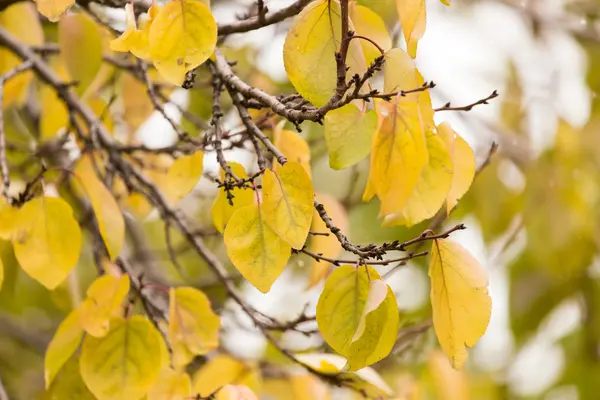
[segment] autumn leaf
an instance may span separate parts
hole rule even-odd
[[[438,135],[429,135],[426,140],[429,157],[429,162],[423,169],[420,177],[416,185],[403,209],[400,213],[385,216],[382,226],[386,227],[390,226],[401,225],[412,226],[426,219],[433,217],[445,202],[453,180],[453,168],[452,161],[443,141]]]
[[[167,197],[172,203],[176,203],[190,193],[198,183],[202,175],[204,154],[201,150],[190,155],[188,155],[178,158],[169,168],[164,183],[161,187]]]
[[[56,288],[68,275],[75,266],[78,260],[81,247],[81,231],[69,205],[60,198],[40,197],[28,202],[19,210],[17,218],[17,227],[12,239],[15,255],[22,269],[29,275],[50,290]]]
[[[52,22],[57,22],[75,2],[75,0],[36,0],[36,3],[38,12]]]
[[[472,256],[461,246],[447,239],[439,239],[432,242],[429,274],[431,282],[431,302],[433,310],[433,324],[440,345],[454,369],[461,369],[467,358],[466,347],[472,347],[486,331],[491,315],[491,300],[487,288],[488,282],[485,271]]]
[[[217,40],[217,25],[208,7],[200,2],[192,0],[182,0],[168,3],[160,12],[152,23],[149,34],[150,55],[155,66],[161,75],[169,82],[180,87],[185,78],[186,73],[200,65],[213,53]]]
[[[219,344],[219,330],[221,325],[219,317],[213,312],[209,300],[203,292],[190,287],[171,288],[169,294],[170,299],[169,316],[169,336],[173,353],[173,363],[176,367],[185,366],[194,356],[203,355],[217,348]]]
[[[226,385],[220,390],[216,393],[215,400],[258,400],[258,398],[251,389],[246,386],[242,385]]]
[[[452,369],[444,355],[441,351],[437,350],[430,353],[428,359],[428,369],[432,379],[437,397],[435,398],[442,400],[468,400],[471,398],[467,372],[463,370],[459,371]]]
[[[234,187],[231,191],[233,205],[230,204],[227,196],[227,192],[224,187],[220,187],[212,207],[211,212],[213,223],[218,231],[222,233],[231,217],[239,208],[253,204],[255,200],[255,196],[254,191],[249,188]],[[235,176],[240,179],[247,179],[248,177],[242,165],[235,162],[229,162],[227,164]],[[220,175],[221,181],[225,181],[225,173],[221,168]]]
[[[117,38],[112,40],[109,45],[111,50],[121,52],[130,52],[140,59],[148,61],[151,59],[149,38],[151,25],[161,10],[159,6],[154,4],[148,9],[148,17],[142,29],[137,28],[136,18],[133,7],[133,3],[129,3],[125,5],[126,19],[126,30]]]
[[[48,85],[41,85],[39,89],[39,95],[41,99],[40,132],[41,139],[45,141],[53,139],[60,133],[63,128],[66,128],[69,122],[69,116],[67,108],[61,100],[55,88]],[[54,57],[49,61],[50,65],[54,67],[55,71],[60,77],[66,81],[70,79],[64,63],[60,58]]]
[[[317,322],[321,333],[325,341],[337,352],[344,356],[348,361],[348,367],[350,371],[355,371],[372,364],[386,357],[390,352],[395,342],[398,331],[399,321],[399,315],[394,295],[390,288],[382,281],[378,273],[371,267],[342,266],[335,269],[326,281],[325,286],[317,305]]]
[[[443,141],[452,159],[454,172],[450,189],[447,196],[447,212],[449,213],[456,205],[459,199],[467,192],[473,181],[476,169],[476,163],[473,151],[467,142],[453,130],[447,121],[437,126],[437,131],[439,136]]]
[[[10,240],[16,228],[18,220],[19,209],[10,205],[4,198],[0,198],[0,238],[4,240]]]
[[[149,391],[158,377],[162,367],[160,344],[161,338],[160,334],[148,320],[140,316],[134,316],[126,320],[119,317],[111,322],[111,329],[105,337],[97,338],[89,335],[85,338],[82,346],[80,366],[82,378],[92,393],[100,400],[132,400],[141,398]]]
[[[312,218],[314,192],[310,178],[302,166],[298,163],[289,161],[276,172],[267,169],[264,174],[262,183],[263,189],[263,199],[262,210],[266,223],[279,237],[293,248],[298,249],[302,248],[306,240],[309,231]]]
[[[69,359],[80,345],[83,335],[83,331],[80,320],[79,309],[71,311],[61,323],[55,333],[47,348],[44,360],[44,370],[45,386],[48,389],[56,376],[63,366]]]
[[[169,368],[161,373],[155,384],[148,393],[147,400],[185,400],[190,399],[192,394],[191,389],[191,384],[189,375],[186,373],[181,371],[179,372]]]
[[[250,205],[238,209],[231,218],[224,232],[224,241],[229,259],[244,278],[262,292],[267,293],[275,281],[283,271],[291,253],[291,247],[279,237],[266,223],[266,217],[262,205]]]
[[[98,400],[89,390],[83,380],[80,371],[80,356],[76,354],[68,358],[68,359],[60,370],[50,386],[41,398],[43,400]]]
[[[95,337],[100,337],[104,336],[108,333],[110,326],[110,322],[120,308],[128,293],[130,288],[130,283],[129,276],[125,274],[119,278],[109,275],[105,275],[98,278],[91,284],[87,291],[87,297],[81,305],[80,310],[81,325],[87,333]]]
[[[103,239],[109,254],[111,260],[114,260],[120,254],[125,238],[125,224],[123,216],[118,204],[110,191],[97,176],[89,156],[83,155],[74,171],[75,176],[78,177],[77,182],[82,185],[85,192],[89,198],[97,220],[100,233]]]
[[[310,149],[307,142],[299,135],[293,131],[278,127],[274,130],[273,139],[273,143],[275,147],[279,149],[289,162],[297,162],[304,168],[309,177],[312,177],[310,162],[311,157],[310,153]],[[281,166],[278,162],[273,162],[273,171],[277,172]]]
[[[194,376],[193,383],[193,393],[197,393],[202,397],[208,397],[224,386],[236,382],[246,370],[246,366],[241,362],[225,354],[218,354],[207,361],[197,372]]]
[[[283,51],[284,65],[289,79],[296,91],[318,108],[326,104],[335,92],[337,81],[337,74],[335,58],[335,54],[340,48],[341,32],[340,3],[336,0],[318,0],[305,7],[295,19],[286,37]],[[367,67],[360,43],[356,40],[350,42],[346,63],[349,68],[347,72],[347,77],[351,77],[356,74],[363,75]],[[354,26],[350,23],[349,29],[354,31]]]
[[[371,150],[372,140],[378,125],[377,116],[374,110],[362,111],[354,104],[348,104],[340,108],[328,112],[325,117],[325,137],[329,153],[329,164],[332,169],[339,170],[347,168],[355,164],[365,158]]]
[[[313,235],[310,240],[310,249],[313,253],[320,254],[324,257],[329,258],[336,258],[343,250],[336,236],[329,231],[325,223],[321,218],[318,212],[314,209],[311,230],[316,233],[329,233],[328,235]],[[328,215],[342,232],[346,232],[349,226],[348,215],[343,205],[333,197],[321,193],[317,193],[316,198],[324,207]],[[313,286],[325,278],[332,268],[331,264],[325,261],[313,260],[310,274],[309,287]]]
[[[418,42],[424,34],[426,26],[426,0],[396,0],[397,9],[399,16],[400,23],[406,43],[408,52],[412,58],[416,57]]]
[[[355,28],[356,34],[362,36],[367,37],[373,41],[381,48],[385,51],[391,49],[393,44],[385,23],[380,16],[369,8],[363,5],[357,5],[354,3],[350,3],[350,18]],[[369,65],[378,57],[382,55],[377,47],[368,41],[364,40],[360,41],[367,65]]]

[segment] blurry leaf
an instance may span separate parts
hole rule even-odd
[[[227,385],[216,393],[215,400],[259,400],[257,396],[253,393],[251,389],[246,386],[242,385]]]
[[[70,77],[78,83],[75,89],[80,96],[86,93],[86,89],[91,85],[99,71],[102,63],[102,37],[98,25],[89,17],[83,13],[72,14],[67,15],[60,20],[58,24],[58,29],[60,52],[69,73]]]
[[[206,61],[213,52],[217,41],[217,25],[208,7],[200,2],[191,0],[183,0],[168,3],[159,13],[150,28],[149,40],[151,57],[156,68],[165,79],[176,86],[181,86],[185,78],[186,72],[192,70]]]
[[[475,157],[473,151],[469,145],[464,139],[454,132],[448,123],[445,122],[437,126],[438,136],[443,140],[452,160],[453,170],[452,183],[447,196],[447,206],[446,208],[448,213],[455,207],[459,199],[466,193],[474,179],[476,168]]]
[[[317,107],[324,106],[334,94],[337,81],[336,61],[334,55],[339,49],[341,37],[341,29],[340,6],[338,0],[318,0],[305,7],[295,19],[286,37],[283,53],[285,68],[289,79],[298,93],[308,100]],[[366,70],[366,64],[360,43],[356,40],[350,42],[346,62],[348,68],[347,77],[351,77],[356,74],[363,75]],[[349,29],[355,31],[353,26],[350,22]]]
[[[77,262],[81,248],[81,231],[69,205],[60,198],[40,197],[26,203],[18,212],[18,226],[12,239],[15,255],[21,267],[27,274],[50,290],[54,289],[66,278]]]
[[[6,199],[2,198],[0,201],[0,238],[4,240],[10,240],[15,229],[18,219],[18,213],[19,209],[8,204]]]
[[[196,373],[193,380],[193,393],[197,393],[202,397],[207,397],[226,385],[236,382],[246,370],[246,366],[241,362],[225,354],[219,354],[207,361]]]
[[[168,368],[161,373],[155,384],[148,393],[147,400],[185,400],[190,399],[192,394],[191,389],[190,376],[184,372],[178,372],[172,369]]]
[[[297,133],[290,130],[282,129],[278,127],[274,131],[273,143],[289,161],[298,163],[300,163],[310,178],[312,175],[310,163],[311,155],[310,149],[306,141],[300,136]],[[273,171],[277,172],[282,166],[277,162],[273,162]]]
[[[343,250],[336,236],[330,232],[318,213],[315,208],[313,215],[311,230],[316,233],[330,233],[326,236],[322,235],[312,235],[310,242],[310,251],[328,258],[335,258],[339,256]],[[316,195],[317,200],[324,206],[325,210],[334,223],[342,232],[346,232],[348,228],[348,217],[344,206],[331,196],[320,193]],[[312,263],[309,287],[313,286],[325,278],[331,269],[331,264],[324,261],[313,260]]]
[[[289,377],[294,395],[294,400],[310,400],[314,399],[327,400],[331,398],[329,389],[326,384],[313,375],[307,374],[294,374]]]
[[[42,398],[42,400],[96,400],[96,398],[89,390],[82,379],[80,372],[80,358],[78,354],[69,358],[68,359]]]
[[[350,18],[358,35],[366,37],[372,40],[385,51],[392,49],[392,41],[386,26],[380,15],[373,11],[369,8],[361,5],[355,5],[351,2],[350,9]],[[366,64],[369,65],[378,57],[382,55],[377,47],[368,41],[361,39],[360,42],[366,60]]]
[[[300,164],[290,161],[273,173],[270,169],[265,170],[262,183],[263,191],[263,199],[262,210],[266,223],[281,239],[289,244],[292,248],[301,249],[305,243],[310,227],[313,211],[314,190],[309,176]]]
[[[468,379],[465,371],[458,371],[451,368],[442,352],[438,351],[434,351],[430,353],[428,363],[429,371],[432,377],[437,395],[435,399],[444,400],[470,400]]]
[[[255,195],[254,191],[249,188],[233,188],[230,192],[233,197],[232,201],[234,205],[230,205],[227,197],[227,193],[224,187],[221,187],[211,209],[212,219],[217,230],[222,233],[231,217],[239,208],[250,205],[254,203]],[[227,162],[233,174],[240,179],[247,179],[248,177],[242,165],[235,162]],[[221,181],[225,181],[225,172],[220,168],[220,177]]]
[[[130,74],[122,74],[121,81],[123,105],[123,117],[129,128],[129,136],[130,140],[134,138],[134,135],[142,124],[147,121],[154,110],[154,107],[150,99],[147,95],[147,90],[146,86]]]
[[[37,8],[38,12],[47,18],[50,22],[57,22],[75,2],[75,0],[36,0]]]
[[[24,45],[29,45],[33,46],[42,45],[44,41],[43,30],[34,5],[28,2],[18,2],[10,5],[0,13],[0,25],[16,38]],[[15,102],[21,102],[26,94],[27,89],[33,78],[33,74],[30,70],[19,74],[6,82],[3,88],[3,108]],[[20,57],[16,55],[10,50],[6,48],[0,48],[0,75],[4,75],[7,72],[18,66],[23,62]]]
[[[438,135],[429,135],[426,140],[429,157],[429,162],[423,169],[420,177],[404,208],[400,213],[396,214],[387,215],[383,221],[382,226],[406,225],[410,227],[434,216],[436,213],[445,202],[452,183],[454,173],[453,168],[452,161],[443,141]]]
[[[291,253],[290,246],[282,240],[265,223],[266,218],[262,205],[250,205],[238,209],[231,218],[224,232],[224,241],[229,259],[244,278],[262,292],[267,293],[275,281],[283,271]]]
[[[125,237],[125,224],[124,219],[118,204],[112,194],[104,184],[97,176],[89,156],[83,155],[76,167],[74,173],[78,178],[76,182],[83,186],[84,190],[90,201],[95,214],[99,229],[109,254],[111,260],[114,260],[120,253],[124,243]]]
[[[379,274],[371,267],[342,266],[335,269],[327,280],[317,306],[317,322],[321,333],[325,341],[337,352],[347,358],[349,370],[354,371],[381,360],[386,357],[392,349],[398,332],[399,316],[395,299],[392,291],[380,278]]]
[[[73,310],[61,323],[55,333],[47,349],[44,361],[45,365],[44,372],[46,389],[48,389],[56,376],[63,366],[71,357],[78,347],[83,336],[83,331],[80,320],[79,310]]]
[[[500,106],[500,120],[501,124],[511,131],[514,132],[522,132],[523,128],[523,121],[525,116],[525,112],[523,104],[523,89],[522,89],[516,66],[511,62],[509,66],[509,75],[506,89],[502,92],[502,100]]]
[[[415,59],[417,52],[417,43],[424,34],[426,26],[426,0],[396,0],[399,18],[408,51],[411,57]]]
[[[80,310],[81,325],[86,332],[95,337],[103,337],[108,333],[111,319],[116,316],[130,289],[130,283],[129,276],[125,274],[119,278],[109,275],[105,275],[98,278],[90,285],[87,291],[87,297],[81,305]]]
[[[54,139],[62,128],[66,128],[69,122],[69,116],[68,111],[65,105],[61,100],[55,88],[45,84],[41,84],[39,91],[39,95],[41,99],[40,132],[40,139],[43,141]],[[69,76],[65,66],[60,58],[54,57],[50,59],[50,64],[58,75],[65,81],[69,81]]]
[[[117,318],[111,322],[111,329],[107,335],[101,338],[96,338],[88,335],[84,340],[81,353],[81,375],[88,388],[100,400],[130,400],[139,399],[147,393],[158,377],[162,366],[160,344],[161,338],[160,334],[148,320],[140,316],[134,316],[127,320]]]
[[[204,152],[198,151],[193,154],[181,157],[174,161],[168,170],[164,183],[161,187],[165,195],[172,203],[176,203],[190,193],[198,183],[202,175]]]
[[[365,158],[371,150],[372,140],[374,134],[377,128],[377,116],[375,112],[371,110],[362,112],[355,104],[348,104],[340,108],[328,112],[325,117],[325,137],[329,152],[329,164],[331,168],[338,170],[347,168],[355,164]]]
[[[175,367],[181,367],[188,363],[197,355],[203,355],[217,348],[219,344],[219,331],[221,324],[219,317],[213,312],[208,298],[202,291],[189,287],[180,287],[175,289],[171,288],[169,294],[170,299],[169,316],[169,336],[173,353],[173,363]]]
[[[465,347],[472,347],[486,331],[491,315],[491,300],[487,288],[488,282],[485,271],[472,256],[461,246],[447,239],[437,239],[432,242],[429,272],[431,283],[431,302],[433,310],[433,324],[440,345],[454,369],[460,370],[467,358],[467,352]]]

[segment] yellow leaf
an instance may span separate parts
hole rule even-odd
[[[209,300],[203,292],[190,287],[180,287],[175,289],[170,288],[169,329],[169,336],[173,353],[173,363],[175,367],[185,366],[195,355],[203,355],[217,348],[219,344],[219,330],[221,325],[219,317],[212,310]]]
[[[235,188],[230,191],[234,197],[232,198],[233,206],[229,203],[226,191],[224,187],[220,188],[211,210],[212,218],[214,224],[217,230],[222,233],[231,217],[239,208],[250,205],[254,203],[255,195],[254,191],[249,188]],[[242,165],[235,162],[229,162],[228,164],[233,174],[240,179],[247,179],[248,177]],[[225,180],[225,173],[221,168],[220,173],[221,182]]]
[[[399,321],[399,315],[394,295],[390,288],[382,281],[378,273],[371,267],[342,266],[334,270],[327,280],[317,306],[317,322],[321,333],[325,341],[337,352],[344,356],[348,361],[348,367],[349,371],[355,371],[381,360],[389,354],[395,342],[398,331]]]
[[[44,141],[54,139],[60,132],[63,128],[66,128],[69,122],[69,114],[65,105],[61,100],[54,88],[46,84],[42,84],[39,90],[41,101],[40,130],[41,139]],[[55,70],[55,71],[63,80],[68,81],[69,77],[64,64],[59,58],[52,58],[49,63]]]
[[[299,135],[297,133],[290,130],[280,129],[278,126],[274,131],[273,143],[289,161],[300,163],[302,166],[310,178],[312,174],[310,163],[310,149],[306,141]],[[278,162],[274,162],[272,170],[277,171],[281,166]]]
[[[91,18],[82,13],[68,15],[62,18],[58,24],[58,37],[60,49],[60,55],[64,61],[70,76],[74,80],[79,82],[75,89],[78,94],[83,95],[94,80],[100,69],[102,62],[102,36],[98,26]]]
[[[128,275],[123,275],[119,278],[111,275],[104,275],[95,280],[89,287],[87,291],[87,297],[80,307],[80,313],[81,323],[86,332],[95,337],[103,337],[109,332],[111,318],[115,316],[128,293],[130,288],[130,281]]]
[[[0,25],[16,38],[21,43],[25,45],[36,46],[42,45],[44,41],[44,37],[42,28],[38,14],[34,5],[28,2],[18,2],[8,7],[0,13]],[[21,102],[24,98],[28,88],[33,78],[33,72],[26,71],[10,79],[4,86],[3,108],[15,102]],[[8,49],[4,48],[0,48],[0,75],[4,75],[5,73],[21,64],[23,60]]]
[[[192,398],[190,378],[188,374],[184,372],[178,372],[169,368],[162,372],[157,381],[148,394],[147,400],[186,400]]]
[[[329,112],[325,115],[325,137],[329,153],[329,164],[332,169],[339,170],[347,168],[355,164],[360,161],[368,155],[371,149],[373,135],[374,135],[377,128],[377,114],[372,110],[362,112],[355,104],[348,104],[340,108]]]
[[[137,29],[136,20],[132,3],[125,5],[127,27],[121,36],[115,39],[110,42],[110,49],[114,51],[123,52],[130,52],[140,59],[148,61],[151,59],[149,38],[151,25],[161,10],[159,6],[154,4],[148,9],[148,17],[142,29]]]
[[[141,316],[134,316],[127,320],[120,318],[111,321],[111,329],[106,336],[99,338],[87,335],[82,345],[80,367],[82,378],[92,393],[100,400],[138,400],[147,393],[158,377],[162,366],[160,344],[161,338],[160,334],[148,320]]]
[[[119,206],[111,193],[97,176],[89,156],[83,155],[73,173],[79,178],[77,182],[81,184],[89,198],[97,220],[100,232],[109,254],[111,260],[113,260],[120,254],[125,238],[125,222]]]
[[[317,235],[311,236],[310,249],[313,253],[320,254],[328,258],[335,258],[339,256],[343,250],[336,236],[330,232],[316,210],[314,210],[311,231],[318,233],[329,233],[329,236]],[[333,197],[325,194],[318,193],[316,196],[317,200],[323,205],[327,213],[337,227],[344,233],[348,228],[348,218],[347,213],[343,205]],[[313,286],[325,278],[330,271],[332,266],[328,262],[313,260],[312,263],[309,287]]]
[[[451,4],[449,0],[441,0],[442,4],[447,5],[445,6],[450,6]]]
[[[225,354],[220,354],[207,361],[198,371],[195,375],[193,381],[193,393],[196,393],[205,398],[208,397],[224,386],[236,382],[246,370],[246,366],[241,362]]]
[[[121,81],[123,105],[123,117],[129,128],[129,138],[133,139],[135,134],[140,126],[148,119],[154,110],[153,104],[147,94],[147,90],[146,86],[130,74],[122,74]]]
[[[466,347],[472,347],[486,331],[491,315],[491,300],[487,288],[488,282],[485,270],[478,263],[469,252],[461,246],[449,240],[436,240],[432,243],[429,270],[429,274],[431,282],[431,302],[433,310],[433,325],[441,347],[448,358],[453,368],[460,369],[467,358]]]
[[[46,392],[41,398],[41,400],[97,400],[89,390],[83,381],[80,372],[80,356],[76,354],[68,359]]]
[[[150,53],[155,66],[161,75],[172,84],[179,86],[183,83],[186,73],[205,62],[213,52],[217,41],[217,25],[208,7],[200,2],[192,0],[182,0],[168,3],[151,24],[149,37]]]
[[[49,21],[53,22],[57,22],[75,2],[75,0],[36,0],[37,8],[40,14],[46,17]]]
[[[339,2],[335,0],[318,0],[305,7],[295,19],[287,35],[284,45],[283,55],[285,68],[289,79],[298,93],[308,100],[317,107],[324,106],[334,94],[337,82],[337,75],[335,53],[339,50],[341,37],[341,12]],[[352,40],[349,46],[346,63],[349,68],[347,72],[347,80],[355,74],[363,75],[367,68],[361,45],[358,40]],[[354,26],[350,23],[349,29],[354,30]]]
[[[78,347],[83,336],[83,330],[81,326],[80,319],[79,310],[73,310],[61,323],[55,333],[46,351],[45,360],[45,384],[48,389],[52,382],[67,360],[71,357]]]
[[[259,400],[252,390],[246,386],[242,385],[226,385],[216,394],[215,399],[218,400]]]
[[[190,193],[198,183],[202,175],[204,154],[201,150],[197,152],[178,158],[170,167],[167,173],[165,182],[161,187],[170,202],[175,203],[182,199]]]
[[[453,168],[452,161],[443,141],[438,135],[431,135],[426,139],[429,156],[429,163],[423,169],[420,177],[404,208],[400,213],[387,215],[384,220],[382,226],[386,227],[398,225],[405,225],[409,227],[434,216],[437,211],[441,208],[445,201],[453,180]]]
[[[451,368],[442,352],[438,351],[432,351],[429,356],[428,363],[428,368],[433,381],[436,395],[438,400],[470,400],[470,389],[466,371],[457,371]]]
[[[75,266],[78,260],[81,247],[81,231],[69,205],[60,198],[40,197],[28,202],[19,210],[17,218],[17,227],[12,239],[15,255],[21,267],[27,274],[50,290],[56,288],[68,275]]]
[[[459,199],[467,192],[473,181],[476,169],[476,163],[473,151],[467,142],[453,130],[448,123],[444,122],[437,127],[439,137],[444,141],[445,145],[449,152],[453,163],[454,172],[451,186],[447,196],[447,212],[449,213],[456,205]]]
[[[381,214],[386,215],[400,212],[404,207],[417,183],[423,168],[427,163],[428,158],[424,135],[419,126],[419,122],[405,117],[394,108],[384,118],[374,140],[371,162],[370,181],[381,202]]]
[[[224,232],[224,241],[229,259],[242,275],[247,280],[263,293],[267,293],[275,281],[283,271],[291,253],[290,246],[278,237],[276,233],[267,226],[265,222],[266,217],[261,205],[250,205],[238,209],[231,218]]]
[[[314,399],[327,400],[331,399],[329,387],[325,384],[316,377],[309,374],[294,374],[289,377],[295,400],[312,400]]]
[[[418,40],[424,35],[426,24],[426,0],[396,0],[398,14],[403,33],[407,46],[408,52],[412,58],[416,58]]]
[[[267,169],[264,174],[262,183],[263,189],[263,214],[267,225],[284,241],[297,250],[302,248],[306,240],[310,227],[313,211],[314,191],[310,178],[301,165],[290,161],[283,166],[276,172]]]
[[[18,220],[18,209],[14,207],[7,203],[6,199],[2,198],[0,201],[0,238],[4,240],[10,240],[16,227]]]
[[[356,32],[358,35],[367,37],[375,42],[385,51],[391,49],[393,44],[390,36],[384,21],[378,14],[367,7],[351,3],[350,10],[350,17],[354,25]],[[379,49],[369,42],[361,39],[360,41],[366,61],[367,65],[371,64],[375,58],[381,56]]]

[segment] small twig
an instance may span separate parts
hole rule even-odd
[[[456,107],[452,107],[450,101],[442,107],[436,108],[433,110],[437,112],[444,111],[463,111],[467,112],[473,109],[475,106],[480,105],[489,104],[488,101],[493,99],[499,96],[498,92],[495,89],[490,95],[483,99],[481,99],[473,103],[469,104],[465,106]]]

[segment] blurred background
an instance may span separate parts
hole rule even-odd
[[[431,92],[434,106],[469,104],[497,90],[501,96],[468,112],[436,112],[436,123],[447,121],[473,146],[479,165],[485,162],[493,142],[500,146],[445,224],[450,227],[463,221],[469,229],[452,234],[452,238],[464,244],[488,271],[493,308],[489,330],[472,351],[466,369],[459,373],[440,366],[430,352],[437,347],[434,332],[423,324],[431,316],[426,259],[418,259],[402,268],[377,268],[395,291],[402,317],[401,339],[392,356],[374,367],[402,399],[536,399],[553,400],[600,399],[600,130],[600,106],[596,93],[600,86],[600,0],[453,0],[450,8],[434,0],[427,1],[427,30],[419,45],[416,63],[425,80],[438,84]],[[91,252],[82,255],[78,272],[70,284],[50,293],[18,270],[9,244],[0,242],[6,277],[0,296],[0,368],[7,387],[20,399],[38,398],[43,389],[43,352],[58,324],[95,276]],[[144,235],[134,234],[127,249],[132,260],[143,256],[155,279],[173,284],[192,283],[208,292],[224,320],[223,344],[229,352],[245,359],[278,359],[238,308],[224,300],[224,293],[199,260],[180,245],[179,259],[189,280],[181,279],[166,255],[163,223],[153,212],[142,221],[129,224]],[[368,174],[368,160],[346,171],[330,170],[321,126],[304,122],[302,135],[311,146],[311,162],[315,191],[342,206],[338,217],[352,242],[365,243],[412,239],[428,227],[427,222],[411,228],[381,228],[377,201],[360,202]],[[236,72],[248,82],[273,94],[293,93],[283,66],[282,48],[291,20],[250,33],[228,36],[222,46],[229,59],[237,60]],[[313,315],[322,284],[307,290],[311,260],[296,255],[267,296],[247,284],[241,283],[246,299],[257,309],[282,321],[290,320],[303,312]],[[147,107],[134,124],[119,96],[111,110],[116,123],[125,123],[146,143],[159,147],[176,139],[167,122]],[[168,112],[193,134],[202,133],[179,114],[178,106],[207,120],[211,111],[210,82],[200,70],[194,90],[174,89]],[[213,229],[209,210],[218,190],[212,181],[204,178],[182,206],[208,230]],[[404,48],[394,0],[360,0],[385,19],[396,46]],[[252,1],[212,0],[212,9],[219,23],[233,21],[252,7]],[[284,345],[296,350],[324,351],[320,336],[287,331],[282,338]],[[264,399],[295,398],[266,374],[261,387]],[[237,148],[226,151],[227,158],[256,170],[251,152]],[[116,28],[125,26],[123,10],[100,9]],[[213,154],[206,154],[205,174],[218,174],[218,166]],[[220,237],[208,241],[222,259],[227,260]],[[224,117],[229,130],[241,126],[235,113],[230,112]],[[270,11],[289,5],[289,0],[268,0]],[[339,388],[327,394],[340,399],[356,396]],[[44,24],[50,38],[53,28]]]

